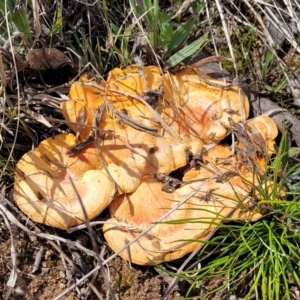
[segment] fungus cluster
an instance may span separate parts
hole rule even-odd
[[[24,155],[16,166],[14,193],[16,202],[20,209],[34,221],[62,229],[66,229],[84,222],[83,205],[89,218],[93,219],[108,207],[112,216],[103,227],[104,235],[112,250],[118,251],[136,237],[142,235],[127,249],[119,254],[124,258],[138,264],[146,264],[179,258],[195,249],[223,219],[257,220],[261,215],[249,207],[251,189],[258,183],[266,168],[265,156],[274,152],[274,141],[277,135],[277,127],[271,119],[263,115],[247,121],[249,113],[249,102],[246,95],[239,87],[229,86],[221,81],[216,81],[195,69],[183,68],[179,71],[162,73],[160,69],[154,66],[143,67],[131,65],[124,69],[113,69],[105,81],[96,82],[84,76],[70,88],[70,99],[60,104],[63,114],[74,134],[67,133],[46,139],[35,149]],[[223,141],[231,133],[235,135],[235,140],[230,146]],[[156,222],[155,226],[145,234],[140,234]]]

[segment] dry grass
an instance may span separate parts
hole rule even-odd
[[[186,297],[187,291],[204,299],[219,299],[234,293],[242,297],[260,297],[261,290],[250,288],[256,283],[254,278],[244,290],[240,280],[245,274],[233,278],[239,283],[238,288],[226,287],[218,281],[225,273],[213,277],[205,273],[210,280],[205,288],[196,263],[204,262],[204,266],[208,265],[207,260],[212,260],[227,248],[222,248],[221,242],[226,241],[228,245],[233,236],[220,234],[215,243],[219,243],[214,250],[204,250],[199,259],[199,248],[183,261],[163,266],[163,272],[158,276],[153,269],[135,267],[131,268],[108,249],[103,240],[99,224],[87,223],[83,235],[90,236],[88,240],[79,242],[81,234],[66,233],[32,223],[15,207],[10,195],[12,190],[14,167],[19,158],[46,137],[68,130],[59,110],[59,103],[67,97],[70,82],[77,79],[80,74],[87,72],[96,78],[105,77],[113,67],[128,64],[138,57],[140,63],[160,65],[162,69],[192,58],[184,56],[200,54],[187,46],[198,40],[198,46],[203,45],[207,55],[224,55],[234,62],[222,63],[222,68],[230,72],[232,82],[242,82],[270,98],[280,106],[286,108],[294,115],[299,116],[300,97],[299,86],[300,54],[299,50],[300,8],[297,1],[213,1],[171,1],[160,8],[155,0],[141,10],[131,1],[126,5],[121,1],[71,1],[66,3],[59,1],[32,1],[32,6],[23,3],[18,6],[12,1],[0,1],[0,76],[1,80],[0,93],[1,132],[0,139],[1,193],[0,210],[0,272],[1,276],[0,287],[4,299],[18,299],[25,296],[29,299],[177,299]],[[64,63],[44,69],[30,67],[27,55],[32,48],[58,47],[66,56]],[[300,281],[288,265],[289,275],[279,284],[277,299],[297,299]],[[289,215],[283,223],[290,227],[293,234],[298,235],[297,195],[290,195],[294,203],[293,209],[287,205],[285,212]],[[183,36],[181,45],[172,44],[171,35],[181,30]],[[300,254],[292,247],[297,246],[296,241],[294,246],[287,245],[295,260]],[[233,229],[224,227],[224,232],[237,234]],[[221,269],[221,264],[210,268],[211,272]],[[185,285],[181,288],[178,284],[180,278],[184,279]],[[179,60],[175,54],[179,53],[185,59]],[[42,254],[41,262],[34,257]],[[161,15],[151,14],[160,9]],[[136,238],[150,230],[151,226]],[[256,268],[250,266],[250,274]],[[191,24],[183,25],[192,18]],[[38,269],[33,275],[32,268]],[[297,219],[289,218],[292,214]]]

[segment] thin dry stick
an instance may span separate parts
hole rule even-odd
[[[210,33],[211,37],[212,43],[213,44],[216,55],[219,56],[218,50],[215,39],[214,38],[212,25],[211,18],[209,10],[208,2],[207,0],[203,1],[205,2],[206,13],[209,26]],[[222,71],[222,66],[220,61],[219,63],[219,66]]]
[[[7,31],[9,43],[11,51],[12,59],[13,60],[15,75],[18,71],[16,59],[14,51],[14,47],[12,43],[11,32],[9,25],[10,23],[8,19],[9,11],[8,12],[7,2],[9,1],[4,1],[5,3],[4,7],[5,15],[6,31]],[[16,80],[17,92],[18,101],[17,110],[17,114],[19,117],[20,113],[20,100],[21,102],[20,85],[19,78],[17,75],[15,79]],[[6,162],[4,166],[2,167],[2,171],[0,175],[1,179],[3,175],[6,171],[6,169],[11,160],[13,153],[14,147],[12,147],[7,158],[6,157]],[[15,145],[17,140],[19,129],[20,120],[21,119],[17,118],[15,135],[14,133],[13,145]]]
[[[77,273],[83,276],[83,273],[75,266],[73,262],[52,240],[58,240],[70,245],[78,248],[82,250],[91,256],[95,256],[94,252],[91,251],[82,246],[80,243],[71,241],[60,237],[42,233],[40,229],[29,219],[26,217],[0,192],[0,211],[3,211],[8,220],[29,234],[32,234],[44,239],[46,239],[49,244],[59,253],[64,256],[65,260],[72,266]],[[13,210],[15,212],[33,228],[34,228],[34,232],[30,230],[19,222],[12,214],[9,210],[4,207],[2,203],[8,204]],[[89,282],[88,284],[95,294],[100,299],[104,299],[99,293],[95,286]],[[75,286],[80,283],[76,283]]]
[[[125,222],[117,221],[119,222],[117,222],[99,221],[93,221],[89,223],[90,226],[94,226],[108,224],[114,225],[118,227],[123,228],[130,231],[132,230],[136,230],[137,228],[136,226],[129,224]],[[78,230],[81,230],[87,228],[86,224],[82,224],[71,228],[67,230],[68,233],[72,233]]]
[[[141,102],[150,110],[156,119],[156,121],[160,123],[164,130],[165,130],[175,139],[179,142],[181,141],[171,129],[165,122],[158,112],[154,109],[153,109],[151,105],[140,96],[128,93],[121,90],[122,89],[116,90],[108,88],[104,88],[101,86],[96,84],[85,82],[79,82],[76,84],[81,85],[85,85],[90,86],[103,91],[106,92],[111,92],[113,93],[120,94],[129,98],[133,98],[140,101]]]
[[[111,103],[107,101],[107,105],[108,107],[116,117],[118,119],[124,123],[139,131],[141,131],[157,136],[158,134],[157,135],[158,130],[156,129],[151,128],[144,125],[140,124],[136,122],[125,114],[121,112],[118,111]]]
[[[36,254],[35,259],[33,266],[32,271],[33,274],[39,270],[40,268],[41,263],[44,253],[45,247],[42,245],[41,245],[39,250]]]
[[[40,37],[41,31],[41,27],[39,19],[39,13],[40,9],[39,8],[39,4],[37,0],[33,0],[32,2],[33,10],[34,27],[35,34],[35,38],[38,39]]]
[[[8,299],[12,292],[13,288],[14,288],[18,277],[17,264],[17,257],[16,253],[17,253],[14,245],[14,241],[11,227],[6,216],[5,212],[0,208],[0,213],[2,216],[4,220],[6,226],[9,231],[10,235],[11,245],[11,263],[12,267],[10,276],[8,282],[7,281],[8,290],[4,298],[4,300]]]
[[[190,254],[182,264],[177,271],[177,273],[180,273],[185,267],[194,257],[200,250],[203,246],[204,244],[202,243]],[[175,277],[169,285],[168,289],[165,293],[162,298],[162,300],[166,300],[169,295],[172,291],[179,280],[179,277]],[[206,238],[206,240],[209,240],[215,233],[219,228],[217,227],[215,227],[209,234]],[[228,215],[229,215],[237,208],[235,208],[230,211]],[[213,252],[217,251],[214,248]],[[202,261],[205,258],[201,258]],[[198,259],[197,264],[199,261]],[[211,253],[208,254],[211,255]],[[204,256],[207,257],[207,256],[208,255]]]
[[[90,237],[94,252],[96,253],[96,257],[98,261],[99,267],[100,265],[100,270],[104,279],[107,288],[112,299],[114,300],[116,299],[109,280],[108,279],[106,273],[106,271],[103,264],[103,260],[100,256],[96,241],[93,235],[93,231],[92,228],[89,223],[89,218],[86,211],[81,198],[75,186],[71,176],[69,176],[69,180],[71,184],[71,185],[75,192],[78,200],[81,206],[81,208],[83,212],[85,220],[85,224],[88,230],[89,235]]]
[[[234,53],[233,48],[231,43],[230,34],[229,34],[227,26],[223,12],[223,9],[219,0],[215,0],[216,5],[220,16],[223,28],[228,45],[228,46],[230,53],[231,56],[233,60],[233,63],[235,71],[235,75],[237,78],[238,74],[238,68],[236,62]]]
[[[144,230],[127,244],[122,248],[105,260],[103,261],[103,265],[108,263],[131,245],[137,241],[143,236],[146,234],[159,223],[161,222],[171,214],[179,208],[187,201],[201,190],[202,186],[208,181],[204,181],[206,182],[201,183],[198,187],[189,194],[181,201],[169,211],[164,215],[157,220],[154,221],[153,224]],[[96,271],[100,270],[100,266],[96,266],[95,268],[79,280],[78,283],[80,283],[89,277]],[[73,289],[75,285],[72,285],[62,293],[53,300],[57,300],[60,299],[71,290]]]
[[[278,55],[276,51],[273,46],[274,45],[274,41],[272,37],[266,27],[261,17],[257,12],[252,6],[249,2],[248,0],[243,0],[244,2],[255,16],[263,29],[264,34],[267,42],[268,42],[269,46],[269,50],[271,50],[273,55],[275,56],[279,65],[282,69],[286,79],[292,91],[292,92],[296,99],[297,97],[297,92],[293,87],[293,85],[289,76],[284,70],[286,66],[284,62],[282,60]]]
[[[0,96],[1,96],[5,89],[7,85],[6,76],[3,63],[3,59],[1,53],[0,54],[0,75],[1,81],[0,92]]]

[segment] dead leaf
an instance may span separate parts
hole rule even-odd
[[[46,120],[44,116],[33,111],[26,107],[22,106],[21,109],[23,111],[30,116],[30,117],[36,121],[41,123],[50,128],[53,126]]]
[[[180,7],[174,16],[172,16],[171,20],[173,20],[179,17],[180,16],[184,15],[189,9],[191,5],[192,5],[194,1],[192,0],[185,0]]]
[[[230,58],[229,58],[222,56],[211,56],[202,59],[186,67],[190,69],[199,68],[205,65],[212,63],[218,62],[222,62],[227,61],[232,62],[234,61]]]
[[[30,51],[27,55],[27,61],[29,62],[30,68],[37,70],[44,70],[53,69],[53,70],[57,69],[66,65],[73,65],[73,64],[69,58],[61,51],[55,48],[43,48],[39,49],[34,49]]]

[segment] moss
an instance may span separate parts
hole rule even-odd
[[[133,285],[133,283],[136,279],[138,274],[137,270],[133,269],[128,269],[121,275],[120,286],[122,288],[128,289],[129,288]]]
[[[21,248],[27,248],[28,244],[28,241],[24,239],[20,240],[18,243],[18,247]]]
[[[48,268],[52,268],[56,266],[57,265],[57,261],[53,260],[46,260],[45,263],[46,263],[46,267]]]
[[[59,279],[60,277],[60,270],[57,268],[53,268],[51,269],[50,270],[50,274],[49,272],[50,276],[51,276],[56,279]]]

